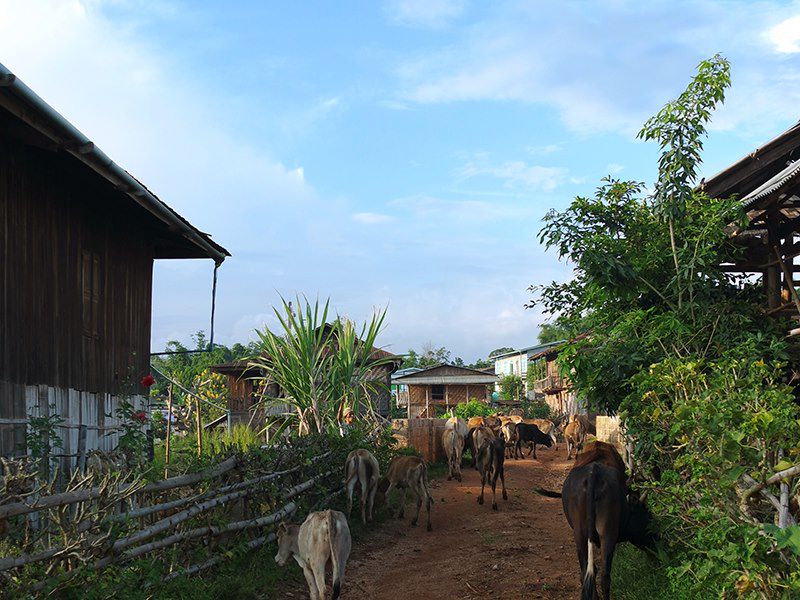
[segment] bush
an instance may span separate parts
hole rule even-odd
[[[509,374],[501,378],[499,382],[500,392],[500,397],[505,400],[510,401],[521,400],[525,400],[526,397],[525,384],[521,377],[518,375]]]
[[[543,419],[552,419],[552,413],[549,405],[543,399],[536,399],[522,404],[522,409],[526,418]]]
[[[472,417],[479,416],[488,416],[494,412],[492,408],[487,404],[473,397],[469,402],[457,404],[454,409],[455,416],[467,420]]]

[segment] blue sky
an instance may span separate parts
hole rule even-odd
[[[471,2],[467,0],[402,0],[351,2],[213,2],[158,0],[0,1],[0,60],[115,159],[177,210],[234,254],[220,269],[217,339],[224,343],[248,340],[255,328],[274,323],[270,310],[281,294],[329,297],[338,312],[362,321],[377,307],[389,308],[382,343],[397,353],[431,342],[471,361],[496,347],[533,345],[543,316],[525,308],[527,285],[568,278],[571,271],[536,243],[541,218],[550,208],[563,209],[575,195],[591,195],[600,178],[608,174],[653,183],[656,149],[634,138],[644,120],[683,89],[698,62],[720,51],[732,61],[734,83],[724,108],[717,113],[707,144],[704,174],[716,172],[794,123],[800,115],[800,2]],[[153,349],[207,326],[210,301],[211,261],[159,261],[154,276]]]

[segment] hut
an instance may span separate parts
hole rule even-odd
[[[418,371],[394,379],[394,384],[408,386],[408,418],[433,418],[438,414],[442,414],[457,404],[475,398],[488,403],[491,399],[491,391],[499,378],[492,373],[465,367],[443,364]]]
[[[64,420],[56,429],[61,439],[62,470],[73,466],[80,431],[86,431],[85,448],[114,449],[118,440],[116,413],[120,397],[128,397],[138,408],[146,408],[147,389],[139,382],[149,371],[153,261],[157,259],[212,259],[218,267],[229,253],[179,215],[111,159],[6,68],[0,64],[0,290],[0,454],[25,453],[25,433],[29,415]]]

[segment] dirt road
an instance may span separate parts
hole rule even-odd
[[[487,486],[487,501],[482,507],[476,502],[481,489],[477,471],[465,466],[463,483],[441,479],[430,483],[435,503],[432,512],[433,532],[426,532],[423,515],[420,519],[422,525],[415,528],[409,527],[413,509],[409,500],[404,521],[392,520],[379,526],[352,550],[342,597],[346,600],[426,600],[465,598],[519,599],[523,598],[572,599],[579,594],[579,572],[570,530],[563,516],[560,499],[545,498],[532,491],[537,486],[558,490],[571,465],[565,459],[565,449],[561,444],[559,450],[538,450],[538,460],[506,460],[506,479],[509,501],[502,501],[498,482],[499,513],[491,510],[491,489]]]

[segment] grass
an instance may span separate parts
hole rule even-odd
[[[614,598],[621,600],[689,600],[675,593],[661,563],[654,557],[628,543],[624,543],[617,546],[614,558],[612,573],[612,594]]]

